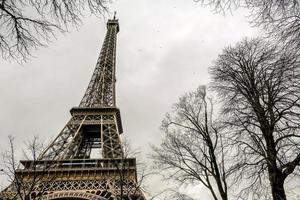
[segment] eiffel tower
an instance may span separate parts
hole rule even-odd
[[[119,136],[123,132],[119,108],[116,107],[115,83],[116,38],[119,31],[119,25],[118,21],[115,17],[107,22],[107,30],[103,45],[93,74],[86,91],[78,107],[75,107],[70,110],[71,118],[59,134],[38,157],[36,160],[26,160],[20,161],[23,167],[15,172],[15,181],[0,193],[0,199],[21,199],[18,193],[24,193],[29,190],[29,197],[24,198],[29,200],[34,199],[51,200],[49,199],[62,200],[78,199],[95,200],[146,200],[137,181],[136,158],[127,158],[124,154],[124,150]],[[20,192],[15,183],[18,179],[26,183]],[[96,151],[94,150],[98,150],[97,158],[92,158]]]

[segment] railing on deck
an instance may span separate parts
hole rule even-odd
[[[98,170],[119,170],[124,169],[128,170],[137,168],[136,167],[136,159],[134,158],[128,158],[124,159],[81,159],[59,160],[39,160],[35,161],[31,160],[26,160],[20,161],[23,166],[23,168],[21,168],[17,171],[23,172],[28,170],[29,171],[33,171],[31,170],[38,171],[43,171],[47,170],[51,171],[56,170],[54,171],[60,170],[64,171],[65,170],[93,170],[91,169]]]

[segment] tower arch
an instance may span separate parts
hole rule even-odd
[[[50,194],[44,195],[39,199],[42,200],[112,200],[115,199],[111,196],[107,197],[107,198],[100,196],[99,195],[85,192],[75,191],[65,191],[63,192],[55,192]]]

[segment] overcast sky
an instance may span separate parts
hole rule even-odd
[[[145,158],[151,151],[149,144],[159,144],[163,134],[159,129],[160,123],[165,114],[183,93],[194,90],[200,85],[209,83],[209,77],[206,71],[223,47],[234,43],[247,36],[254,36],[259,32],[248,24],[245,11],[234,12],[233,15],[227,15],[213,14],[209,8],[203,8],[192,0],[119,0],[110,5],[111,11],[117,10],[120,26],[117,45],[117,104],[121,111],[124,132],[131,142],[132,146],[141,149]],[[7,135],[13,135],[17,139],[18,149],[22,147],[23,141],[36,135],[47,141],[56,136],[63,127],[70,117],[69,110],[79,104],[93,72],[102,44],[106,29],[106,19],[101,19],[88,15],[78,29],[71,29],[70,33],[57,35],[57,40],[47,47],[34,52],[35,57],[30,60],[22,66],[16,63],[0,60],[0,132],[1,136],[0,145],[1,152],[8,148],[7,141]],[[184,188],[190,193],[196,194],[198,199],[209,199],[209,193],[200,185],[195,188]],[[154,190],[158,191],[161,183],[157,180],[152,182]]]

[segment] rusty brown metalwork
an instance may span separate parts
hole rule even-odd
[[[107,31],[97,63],[88,87],[79,106],[71,109],[71,113],[72,117],[62,130],[58,135],[39,156],[37,161],[27,160],[21,161],[23,168],[17,170],[15,177],[26,182],[24,190],[31,187],[30,195],[30,199],[84,199],[107,200],[123,199],[134,200],[144,200],[145,198],[137,182],[136,162],[135,158],[127,158],[124,154],[120,136],[123,131],[119,109],[116,107],[115,94],[115,80],[116,41],[119,30],[119,21],[115,18],[107,21]],[[10,186],[0,193],[0,199],[18,199],[17,189],[13,182]],[[100,149],[102,153],[99,152],[99,158],[91,158],[91,152],[94,149]],[[29,185],[33,183],[33,176],[36,181],[33,185]]]

